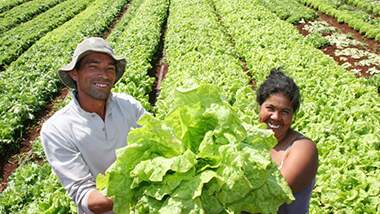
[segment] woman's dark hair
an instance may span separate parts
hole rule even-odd
[[[256,93],[256,100],[260,106],[263,104],[267,98],[276,93],[281,92],[285,94],[290,99],[294,112],[298,111],[300,104],[300,92],[298,87],[295,83],[292,78],[289,77],[284,74],[281,68],[274,68],[267,77],[265,81],[260,86]]]

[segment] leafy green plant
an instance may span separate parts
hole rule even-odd
[[[15,26],[20,23],[24,22],[30,19],[34,16],[47,10],[55,5],[56,5],[63,1],[57,0],[37,0],[33,1],[27,2],[26,3],[12,9],[1,14],[0,17],[1,17],[0,22],[0,35],[7,30]]]
[[[33,163],[28,163],[19,167],[12,175],[9,179],[8,186],[0,195],[0,213],[72,213],[76,213],[76,207],[66,193],[62,186],[58,181],[56,176],[52,172],[50,166],[46,163],[41,165]]]
[[[161,30],[166,19],[167,19],[169,0],[157,0],[155,1],[149,0],[143,1],[136,1],[135,6],[131,8],[133,10],[128,12],[126,16],[110,35],[108,39],[111,45],[117,53],[126,57],[127,63],[126,70],[123,77],[121,79],[114,87],[114,91],[129,93],[140,101],[147,110],[152,110],[149,101],[149,93],[151,92],[155,78],[148,76],[148,72],[152,67],[152,60],[158,49],[161,35]],[[140,18],[144,16],[144,20]]]
[[[361,9],[363,9],[370,13],[371,13],[377,16],[380,16],[380,5],[378,1],[374,0],[347,0],[344,2],[346,2]]]
[[[365,12],[349,10],[342,8],[340,9],[339,7],[342,3],[335,3],[331,1],[327,0],[299,0],[302,2],[312,7],[317,9],[322,12],[334,17],[339,21],[337,22],[342,22],[346,23],[351,27],[363,34],[364,34],[369,38],[376,40],[376,36],[380,33],[380,27],[376,21],[374,25],[372,19],[375,19],[370,15],[366,14]]]
[[[311,33],[305,37],[305,43],[310,45],[314,46],[314,47],[319,49],[326,46],[330,44],[329,41],[320,34],[316,33]]]
[[[118,213],[196,213],[200,212],[211,213],[239,213],[246,211],[253,213],[276,213],[280,205],[293,199],[291,191],[280,174],[275,164],[271,161],[270,150],[277,142],[272,132],[266,129],[258,129],[253,132],[247,132],[238,117],[229,104],[221,99],[218,88],[213,85],[201,85],[197,87],[183,88],[176,91],[172,108],[164,120],[157,119],[150,115],[145,115],[138,123],[143,127],[130,131],[128,138],[128,146],[118,151],[116,162],[107,170],[106,175],[97,178],[97,186],[106,188],[107,195],[114,199],[114,211]]]
[[[89,4],[93,0],[83,0],[79,1],[75,0],[69,0],[57,5],[46,12],[25,23],[19,25],[3,34],[0,43],[0,52],[2,53],[0,57],[0,70],[2,70],[19,56],[36,41],[47,33],[54,29],[73,17],[78,13],[85,9]]]
[[[0,4],[0,13],[4,13],[3,12],[8,10],[16,6],[25,2],[29,1],[31,0],[8,0],[6,1],[1,1]]]
[[[277,15],[280,19],[285,20],[293,24],[299,23],[302,20],[306,21],[316,19],[317,15],[315,11],[311,9],[306,7],[296,0],[261,0],[258,2]]]

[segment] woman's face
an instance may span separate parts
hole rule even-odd
[[[293,108],[289,98],[284,94],[279,92],[274,94],[273,94],[266,99],[262,104],[260,108],[259,116],[260,122],[266,123],[268,128],[273,130],[275,136],[279,142],[284,139],[288,131],[291,126],[293,114]]]

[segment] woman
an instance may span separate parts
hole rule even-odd
[[[257,101],[260,106],[259,118],[261,122],[266,123],[268,128],[273,131],[278,143],[271,151],[271,156],[273,160],[278,166],[278,168],[292,190],[295,200],[290,204],[283,204],[279,209],[278,213],[308,213],[308,208],[312,190],[315,183],[315,178],[318,165],[318,155],[316,145],[309,139],[291,128],[293,117],[297,111],[300,105],[300,93],[298,88],[294,81],[283,73],[280,69],[273,69],[270,74],[261,86],[257,92]]]

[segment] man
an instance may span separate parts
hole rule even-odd
[[[112,200],[96,190],[95,179],[99,173],[103,173],[116,159],[115,150],[126,145],[127,135],[130,129],[137,127],[137,121],[145,112],[140,103],[130,96],[123,94],[111,93],[111,89],[124,73],[126,61],[115,56],[111,47],[101,38],[92,37],[86,39],[77,46],[71,62],[58,71],[59,76],[63,83],[73,90],[73,99],[69,104],[55,114],[44,123],[41,132],[41,138],[47,158],[57,176],[63,184],[67,192],[78,206],[78,213],[101,213],[111,211],[113,206]]]

